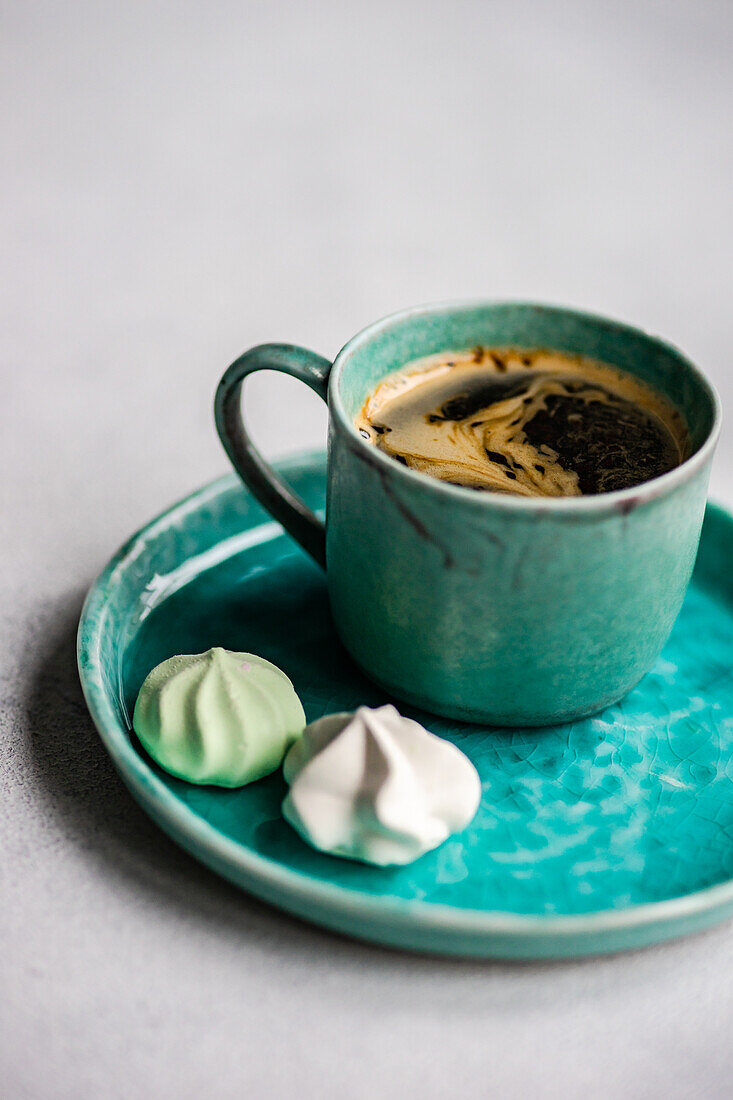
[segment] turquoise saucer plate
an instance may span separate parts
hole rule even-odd
[[[309,718],[387,700],[352,664],[334,634],[323,574],[265,513],[234,476],[226,476],[185,499],[136,534],[111,561],[89,592],[79,627],[79,669],[86,700],[103,742],[134,798],[175,841],[221,875],[273,905],[331,929],[398,947],[463,955],[526,958],[574,956],[636,947],[697,930],[733,914],[733,543],[733,516],[709,506],[693,582],[669,643],[652,671],[627,698],[592,718],[552,728],[509,730],[468,725],[401,708],[467,752],[480,772],[484,791],[478,815],[466,830],[406,868],[378,869],[311,851],[279,813],[286,789],[280,772],[238,791],[192,786],[166,775],[145,755],[132,732],[130,718],[138,690],[149,669],[172,654],[200,652],[214,645],[257,653],[281,666],[293,680]],[[285,462],[278,468],[313,509],[325,506],[325,458],[312,454]]]

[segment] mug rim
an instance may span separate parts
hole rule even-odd
[[[489,508],[526,514],[547,512],[592,515],[623,512],[639,505],[668,495],[691,480],[712,457],[721,430],[722,406],[716,388],[701,370],[676,346],[635,326],[593,312],[549,303],[517,299],[462,299],[412,306],[392,313],[364,327],[343,346],[334,359],[329,378],[328,391],[329,414],[338,425],[351,449],[364,461],[387,474],[458,504],[484,509]],[[506,306],[533,309],[580,319],[644,340],[681,361],[709,399],[713,415],[710,430],[698,450],[670,471],[634,486],[619,490],[576,497],[524,497],[498,493],[477,493],[467,487],[452,484],[414,470],[397,462],[369,443],[360,435],[344,407],[340,390],[342,376],[353,354],[380,333],[402,321],[416,317],[454,313],[482,308],[492,309]]]

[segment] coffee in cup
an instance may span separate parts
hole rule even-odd
[[[583,496],[630,488],[670,471],[689,455],[690,445],[686,422],[670,400],[627,372],[587,357],[557,351],[475,347],[471,350],[441,353],[412,363],[383,379],[367,398],[354,423],[363,436],[399,463],[438,479],[473,489],[527,497]]]

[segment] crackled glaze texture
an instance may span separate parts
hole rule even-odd
[[[574,725],[517,730],[483,728],[405,711],[466,752],[479,771],[484,791],[478,814],[467,829],[405,869],[378,869],[334,859],[308,848],[286,824],[279,809],[287,788],[279,773],[236,792],[192,787],[163,773],[138,749],[128,721],[137,691],[150,668],[179,649],[204,650],[215,644],[262,654],[290,675],[310,721],[325,713],[386,702],[384,694],[360,674],[338,641],[330,618],[324,576],[230,477],[195,495],[130,543],[91,592],[80,630],[80,666],[85,692],[103,739],[132,792],[172,836],[209,865],[263,898],[326,925],[385,942],[424,949],[488,955],[543,956],[610,950],[646,943],[711,923],[733,909],[733,582],[729,567],[733,546],[733,522],[727,514],[709,508],[695,576],[671,639],[651,672],[623,702]],[[324,466],[321,460],[284,466],[288,480],[318,510],[324,503]]]

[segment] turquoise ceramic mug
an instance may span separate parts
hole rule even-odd
[[[342,642],[363,670],[393,696],[445,716],[507,726],[549,724],[582,717],[622,698],[650,668],[667,639],[682,602],[695,559],[720,416],[717,395],[699,371],[674,348],[631,327],[578,311],[519,303],[473,303],[414,308],[374,323],[349,341],[332,363],[310,351],[289,345],[263,345],[246,352],[224,373],[216,397],[216,425],[231,461],[254,495],[326,571],[333,617]],[[397,463],[361,438],[352,422],[368,394],[384,376],[418,357],[479,345],[537,347],[584,354],[632,372],[668,396],[686,416],[692,440],[692,456],[671,472],[631,489],[580,498],[531,499],[476,492],[430,478]],[[326,401],[330,411],[327,510],[325,526],[281,481],[254,448],[240,413],[240,390],[247,376],[262,369],[280,371],[303,381]]]

